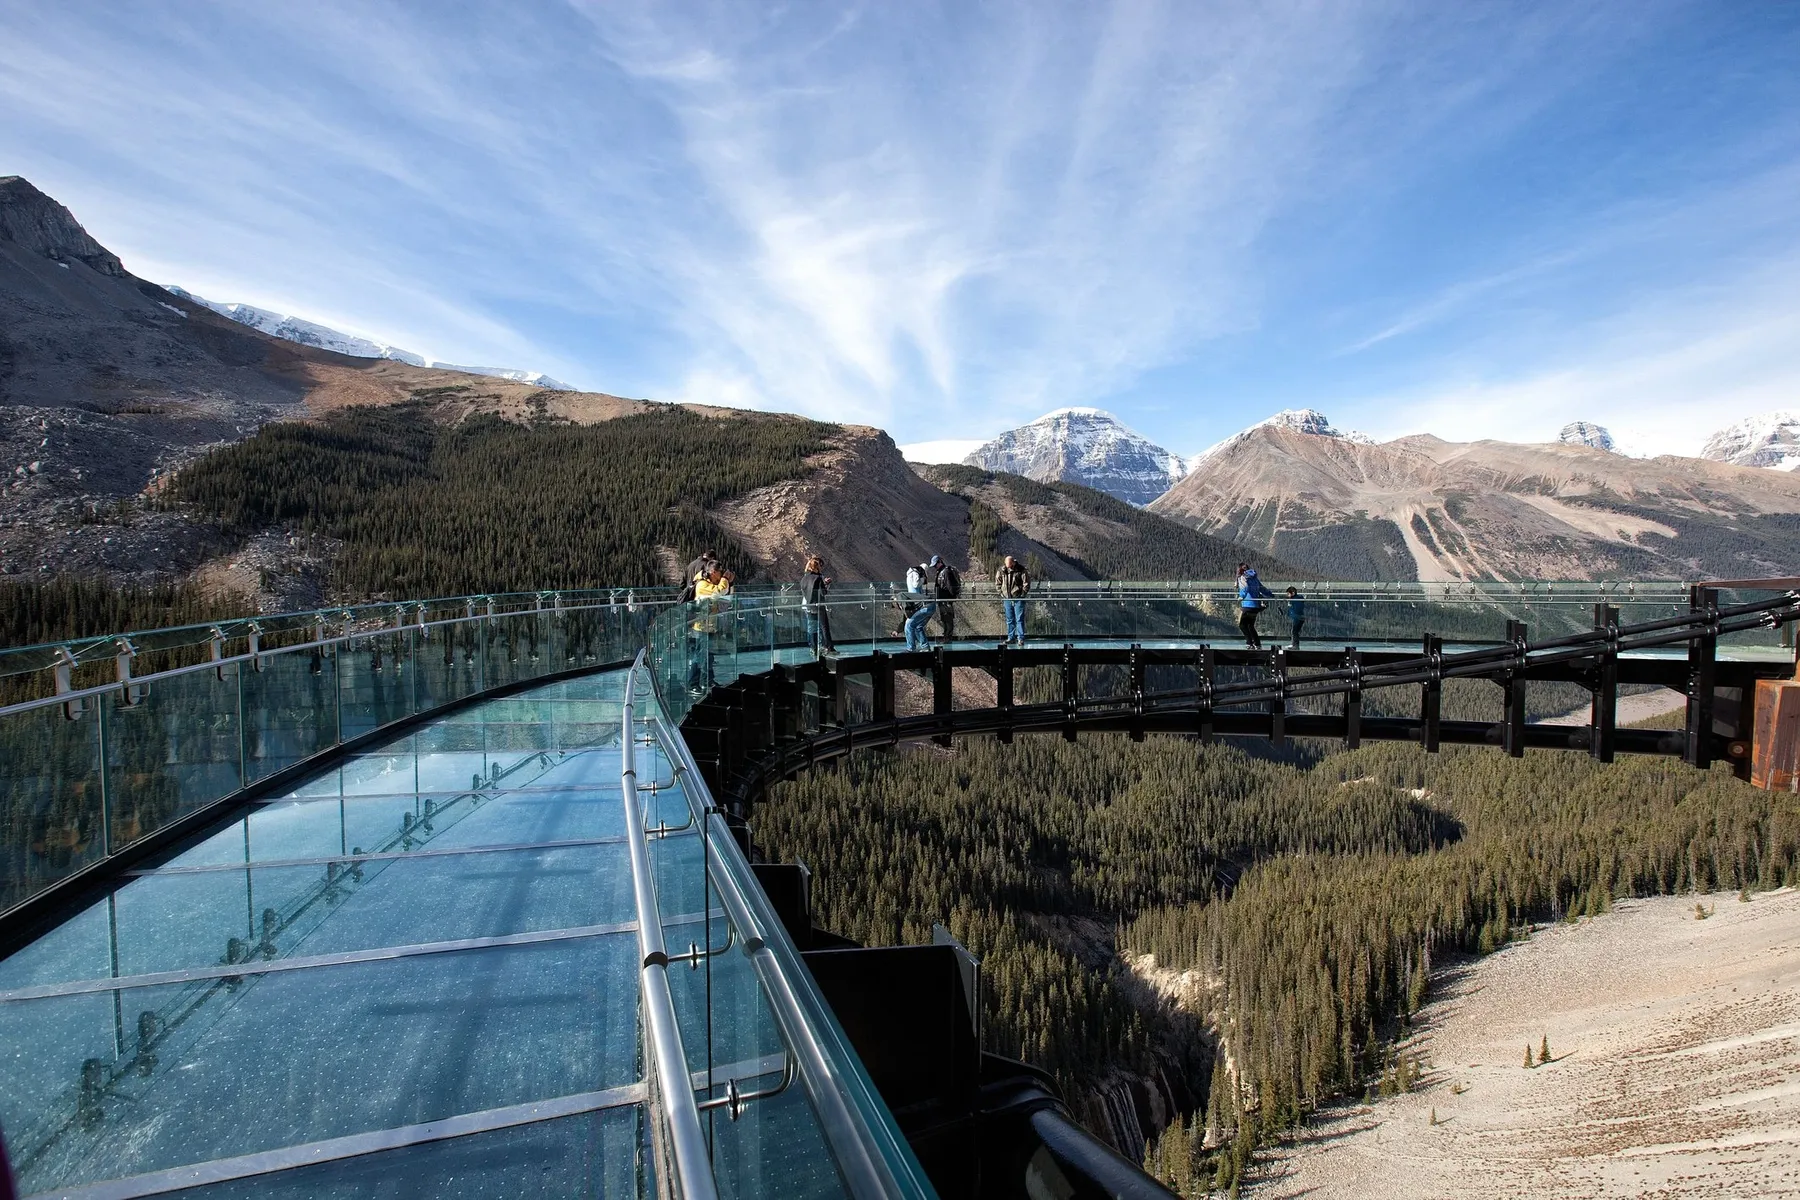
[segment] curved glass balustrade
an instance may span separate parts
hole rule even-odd
[[[0,1119],[27,1195],[649,1195],[679,1183],[655,1039],[646,1039],[643,921],[660,927],[667,995],[685,1060],[661,1074],[692,1085],[711,1184],[721,1196],[926,1195],[931,1190],[761,892],[674,728],[699,688],[809,657],[806,616],[792,588],[762,588],[711,605],[677,605],[669,590],[463,598],[278,617],[0,652],[0,679],[15,701],[0,709],[0,911],[57,902],[61,923],[0,962]],[[1592,628],[1595,604],[1618,606],[1626,623],[1687,611],[1685,585],[1307,585],[1307,646],[1415,646],[1424,630],[1464,644],[1502,640],[1508,620],[1524,620],[1538,637]],[[1220,584],[1045,585],[1027,604],[1028,633],[1043,642],[1239,643],[1235,594]],[[903,596],[890,585],[839,585],[826,610],[839,647],[899,649]],[[977,582],[954,607],[958,642],[989,645],[1005,636],[999,599]],[[627,662],[647,652],[632,725],[639,821],[627,819],[622,782]],[[1755,630],[1725,639],[1720,657],[1792,660],[1777,630]],[[640,837],[653,905],[633,886],[632,845]],[[1262,620],[1271,645],[1287,633],[1279,598]]]
[[[696,689],[767,668],[779,656],[805,652],[808,626],[794,587],[762,587],[699,606],[676,605],[672,588],[467,597],[255,618],[0,652],[0,686],[23,698],[0,709],[0,914],[238,792],[393,723],[501,688],[629,660],[647,648],[659,691],[678,720]],[[1596,604],[1617,606],[1625,624],[1674,615],[1688,608],[1688,587],[1677,583],[1306,583],[1305,646],[1416,647],[1423,632],[1441,635],[1449,645],[1503,641],[1507,620],[1523,620],[1537,638],[1592,628]],[[1041,584],[1025,605],[1028,636],[1052,642],[1240,643],[1236,595],[1229,582]],[[842,647],[898,647],[905,595],[892,584],[840,584],[824,608],[833,638]],[[1001,603],[990,585],[975,580],[954,604],[957,641],[990,645],[1006,636]],[[1724,658],[1791,658],[1791,628],[1734,633],[1719,645]],[[1284,598],[1276,597],[1262,617],[1262,635],[1273,646],[1289,637]],[[1728,591],[1724,604],[1752,595]]]

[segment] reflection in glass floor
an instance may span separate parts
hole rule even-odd
[[[352,758],[116,887],[107,898],[0,963],[0,1117],[24,1194],[386,1196],[652,1195],[656,1186],[639,1019],[636,917],[620,793],[621,672],[483,703]],[[670,972],[692,1070],[703,1097],[714,1080],[779,1081],[785,1058],[748,963],[728,954]],[[721,1194],[837,1195],[838,1181],[799,1089],[789,1089],[733,1119],[707,1117]],[[652,839],[649,857],[670,951],[731,940],[707,881],[701,834],[670,761],[655,747],[638,746],[637,773]]]

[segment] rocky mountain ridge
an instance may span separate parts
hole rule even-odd
[[[1716,433],[1707,442],[1701,452],[1702,458],[1744,466],[1790,471],[1800,468],[1800,411],[1778,410],[1744,419]]]
[[[1790,475],[1694,458],[1637,459],[1580,443],[1530,445],[1493,441],[1454,443],[1423,434],[1374,445],[1265,425],[1237,438],[1199,463],[1194,472],[1149,507],[1151,511],[1337,577],[1386,579],[1601,578],[1681,579],[1789,574],[1800,567],[1800,481]]]
[[[1580,445],[1604,451],[1617,451],[1616,443],[1609,430],[1602,426],[1588,421],[1576,421],[1565,425],[1558,435],[1558,443],[1568,445]]]

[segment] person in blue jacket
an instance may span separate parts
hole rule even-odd
[[[1255,569],[1246,563],[1239,563],[1238,590],[1240,613],[1239,627],[1251,649],[1262,649],[1262,643],[1256,627],[1258,617],[1266,606],[1264,600],[1274,596],[1260,580]]]
[[[1307,616],[1307,605],[1305,597],[1299,593],[1293,585],[1286,588],[1287,601],[1286,605],[1287,613],[1292,629],[1290,647],[1299,648],[1302,630]]]

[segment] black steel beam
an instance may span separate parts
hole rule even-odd
[[[1686,741],[1683,757],[1688,764],[1703,769],[1709,768],[1714,758],[1713,735],[1713,702],[1717,671],[1717,638],[1713,630],[1717,608],[1717,590],[1696,586],[1690,590],[1690,612],[1707,620],[1707,632],[1689,643],[1685,687],[1688,698],[1686,709]]]

